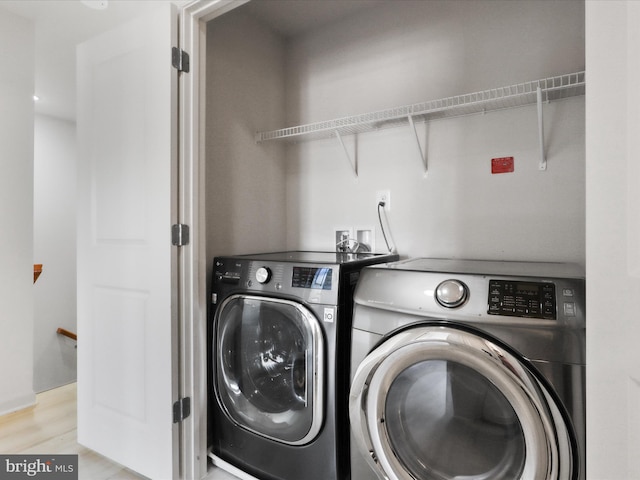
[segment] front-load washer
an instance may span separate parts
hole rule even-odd
[[[350,378],[350,342],[352,322],[353,294],[361,269],[369,265],[398,260],[396,255],[293,251],[288,252],[214,258],[210,334],[210,395],[209,410],[211,455],[214,462],[224,468],[228,466],[261,480],[343,480],[349,478],[348,398]]]
[[[352,438],[352,480],[390,479],[415,480],[577,480],[585,478],[585,278],[580,268],[568,264],[412,259],[363,269],[355,295],[352,347],[352,382],[349,401]]]

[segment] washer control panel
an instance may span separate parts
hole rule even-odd
[[[521,317],[527,317],[556,320],[556,291],[555,284],[523,281],[517,281],[489,279],[488,314]]]
[[[212,292],[212,302],[216,304],[219,296],[237,290],[243,290],[247,292],[258,292],[265,294],[292,295],[309,303],[337,305],[340,264],[319,264],[266,261],[235,257],[216,257],[214,264]]]

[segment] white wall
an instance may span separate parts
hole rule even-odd
[[[255,143],[255,134],[265,123],[275,129],[284,122],[284,45],[281,38],[237,10],[209,22],[207,39],[206,162],[206,199],[207,259],[218,255],[281,250],[285,248],[285,168],[283,147],[279,145],[262,146]]]
[[[33,370],[33,170],[33,103],[32,98],[34,86],[34,30],[31,22],[0,9],[0,91],[2,95],[0,114],[0,224],[0,325],[0,414],[19,409],[34,403],[35,399],[32,382]]]
[[[287,244],[288,248],[333,249],[335,227],[376,227],[376,251],[385,250],[378,223],[375,196],[377,189],[391,189],[390,225],[400,255],[525,260],[570,261],[584,264],[585,249],[584,236],[584,96],[545,106],[548,171],[538,172],[537,116],[535,106],[470,117],[435,121],[420,129],[426,147],[429,173],[425,179],[411,131],[402,128],[359,135],[356,147],[360,175],[355,178],[337,140],[308,141],[287,148]],[[584,3],[580,1],[467,2],[469,1],[424,1],[383,2],[381,6],[289,42],[287,56],[287,125],[325,120],[584,70]],[[515,156],[515,173],[491,175],[491,157]],[[354,147],[353,138],[346,139],[350,149]]]
[[[35,115],[34,182],[34,261],[43,265],[43,272],[34,286],[34,390],[39,392],[75,381],[77,363],[75,341],[55,333],[59,326],[76,333],[76,176],[75,123],[44,115]]]

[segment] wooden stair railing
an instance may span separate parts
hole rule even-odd
[[[65,336],[74,340],[77,341],[77,335],[74,333],[65,329],[60,327],[60,328],[57,329],[57,333],[61,335]]]
[[[34,264],[34,277],[33,282],[34,284],[42,272],[42,269],[43,265],[41,264]]]

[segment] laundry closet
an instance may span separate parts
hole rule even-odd
[[[564,261],[584,264],[585,142],[584,94],[543,104],[545,170],[541,170],[538,114],[536,104],[438,120],[386,128],[373,128],[363,133],[316,139],[256,141],[256,134],[309,123],[332,120],[584,71],[584,1],[545,2],[459,1],[348,2],[361,6],[327,23],[320,22],[289,37],[277,30],[279,12],[292,8],[292,2],[258,1],[245,4],[209,22],[207,36],[206,97],[206,202],[207,256],[291,249],[333,250],[335,229],[372,229],[374,251],[387,251],[377,217],[376,192],[390,191],[388,216],[392,243],[400,255],[507,260]],[[512,157],[513,172],[492,173],[492,159]],[[313,2],[296,2],[297,16],[314,15]]]
[[[253,253],[298,250],[334,251],[337,231],[371,231],[371,250],[382,253],[394,248],[401,257],[419,257],[585,263],[585,59],[584,2],[425,1],[299,2],[253,0],[207,23],[205,133],[205,202],[207,290],[218,301],[218,293],[211,285],[213,257]],[[554,85],[577,84],[565,98],[550,101],[534,88],[542,78]],[[412,111],[424,102],[441,101],[448,107],[432,115],[410,114],[399,120],[394,112]],[[483,95],[510,95],[511,90],[527,93],[510,104],[476,102]],[[368,116],[376,118],[353,134],[334,126]],[[321,5],[349,5],[341,15],[324,21]],[[483,106],[465,115],[447,116],[461,102]],[[385,194],[386,237],[382,230],[378,199],[381,191]],[[285,135],[287,128],[312,133]],[[291,18],[297,16],[305,27],[297,29]]]

